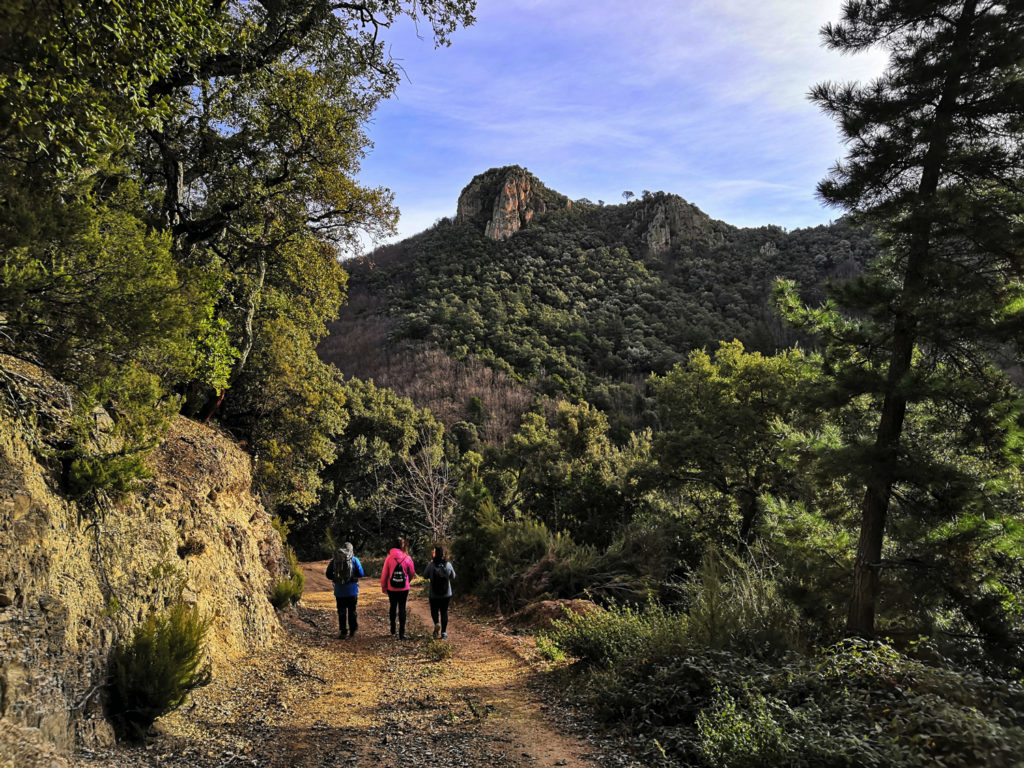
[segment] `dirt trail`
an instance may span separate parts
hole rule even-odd
[[[379,577],[362,580],[359,602],[359,630],[353,638],[339,640],[332,584],[324,578],[327,562],[304,564],[306,589],[296,612],[286,619],[287,635],[280,645],[234,666],[192,697],[192,703],[162,719],[148,745],[78,754],[82,766],[176,766],[285,768],[323,766],[458,766],[498,768],[525,766],[574,766],[578,768],[605,768],[634,765],[621,752],[589,733],[586,739],[572,734],[564,707],[542,698],[531,680],[537,673],[529,661],[528,642],[461,615],[454,604],[447,643],[432,641],[429,608],[420,583],[413,583],[407,639],[400,641],[389,635],[387,598],[379,590]]]

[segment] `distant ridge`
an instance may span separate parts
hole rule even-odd
[[[491,169],[474,177],[460,193],[456,216],[350,265],[349,301],[319,352],[347,375],[373,378],[442,416],[444,422],[473,421],[488,442],[500,442],[532,396],[583,398],[607,412],[622,431],[654,424],[644,384],[651,373],[664,373],[695,349],[738,338],[751,351],[771,352],[803,340],[778,317],[771,294],[777,277],[794,280],[810,304],[824,299],[824,282],[856,276],[877,250],[871,233],[842,222],[789,232],[777,226],[739,228],[710,217],[677,194],[645,191],[628,202],[611,205],[569,198],[553,190],[526,169],[515,165]],[[497,378],[485,376],[481,366],[503,374]]]

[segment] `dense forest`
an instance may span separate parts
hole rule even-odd
[[[91,521],[137,489],[169,419],[183,415],[224,431],[253,453],[255,489],[301,556],[321,557],[347,538],[363,551],[403,534],[423,553],[436,541],[451,546],[461,591],[506,614],[543,599],[584,598],[601,608],[566,619],[536,641],[589,705],[653,765],[760,766],[1021,765],[1024,701],[1024,397],[1011,376],[1024,322],[1024,7],[1019,2],[871,0],[849,2],[822,34],[827,48],[851,54],[877,45],[889,54],[889,67],[874,83],[814,85],[810,97],[838,123],[848,153],[819,185],[818,194],[843,215],[832,225],[794,231],[734,228],[663,192],[626,193],[623,205],[567,199],[517,167],[493,169],[466,186],[456,217],[358,262],[341,262],[359,232],[390,233],[398,213],[389,191],[358,184],[367,120],[400,82],[381,35],[399,14],[418,19],[441,45],[474,17],[467,0],[98,3],[56,0],[6,8],[0,33],[0,355],[38,365],[63,382],[76,417],[58,424],[6,394],[0,398]],[[111,416],[110,439],[93,439],[96,409]]]
[[[345,340],[378,323],[388,328],[380,345],[401,351],[404,341],[440,346],[458,360],[476,359],[545,395],[585,399],[607,412],[621,437],[631,429],[657,424],[645,383],[650,373],[663,374],[693,350],[736,338],[755,351],[772,353],[799,340],[813,348],[814,337],[799,334],[785,324],[771,297],[776,278],[796,280],[806,301],[815,305],[823,301],[825,283],[858,275],[877,251],[869,231],[845,222],[787,233],[779,227],[741,229],[713,220],[675,195],[645,192],[640,199],[621,205],[598,205],[584,199],[539,215],[512,237],[499,241],[485,235],[486,221],[443,219],[428,231],[348,264],[350,300],[321,354],[344,370],[373,378],[385,365],[382,354],[368,356],[362,347],[350,348]],[[487,171],[467,186],[467,192],[489,177],[528,179],[534,187],[543,185],[524,169],[511,167]],[[662,221],[664,242],[651,243],[651,234]]]

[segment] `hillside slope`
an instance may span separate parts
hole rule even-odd
[[[408,360],[424,347],[438,347],[457,360],[479,360],[538,394],[581,396],[634,425],[644,425],[643,383],[651,372],[663,373],[693,349],[738,337],[750,349],[770,352],[798,340],[779,318],[770,297],[775,278],[796,280],[808,302],[821,301],[826,281],[855,276],[875,251],[871,235],[844,222],[791,232],[773,226],[744,230],[713,219],[675,194],[644,192],[640,198],[622,205],[598,205],[584,199],[570,203],[519,166],[487,170],[469,183],[459,198],[457,216],[405,241],[380,249],[363,261],[350,263],[350,302],[319,351],[345,373],[363,378],[388,379],[386,369],[397,356]],[[416,400],[419,405],[468,418],[466,397],[460,402]],[[358,339],[379,338],[376,350],[367,349]],[[416,396],[398,379],[393,384],[401,394]]]

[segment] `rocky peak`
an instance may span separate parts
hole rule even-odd
[[[519,166],[508,166],[489,170],[476,176],[462,191],[459,196],[456,219],[460,223],[468,223],[476,226],[486,237],[496,240],[506,239],[528,224],[537,216],[559,208],[569,208],[571,204],[568,198],[548,188],[527,170]]]
[[[674,245],[691,245],[698,242],[716,244],[722,241],[723,235],[708,216],[698,208],[677,195],[659,192],[645,194],[643,198],[629,205],[636,208],[629,226],[640,233],[644,242],[652,253],[668,253]]]

